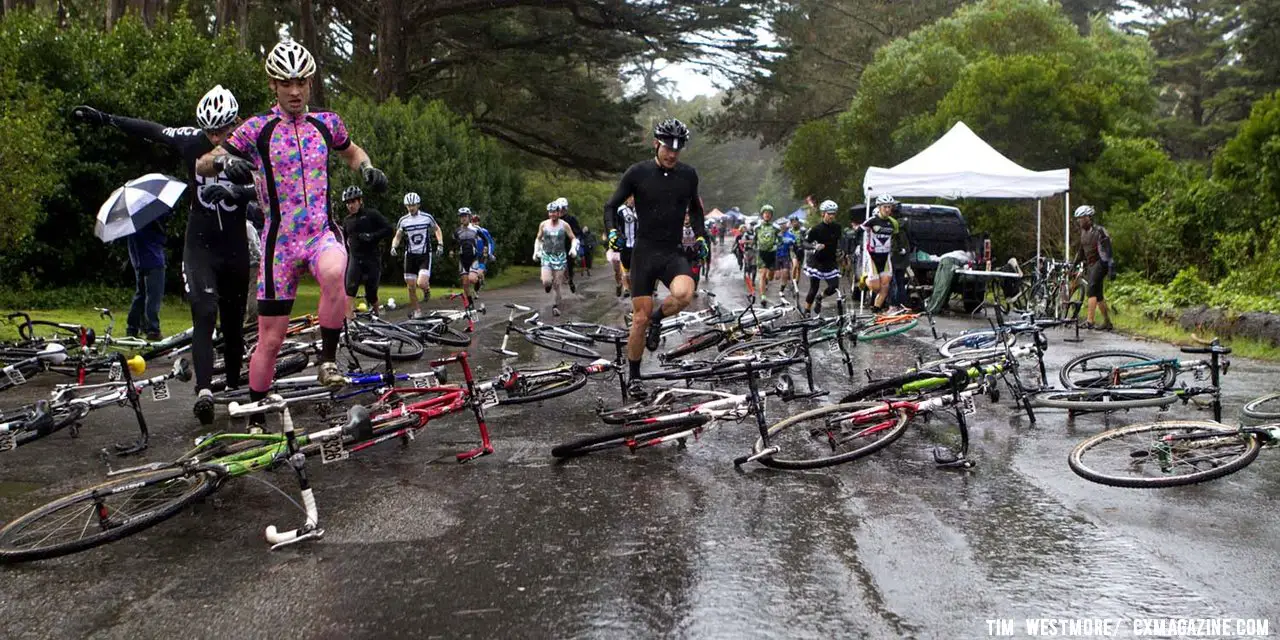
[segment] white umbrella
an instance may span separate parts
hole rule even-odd
[[[97,216],[94,234],[106,243],[134,233],[162,216],[171,213],[187,187],[184,182],[165,174],[152,173],[133,180],[113,192],[100,208]]]

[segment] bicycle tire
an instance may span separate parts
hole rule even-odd
[[[628,329],[593,323],[579,322],[571,322],[560,325],[569,330],[581,333],[595,341],[616,344],[624,342],[630,337]]]
[[[1095,370],[1110,372],[1114,366],[1125,366],[1124,359],[1136,362],[1158,361],[1162,359],[1152,355],[1135,351],[1119,350],[1101,350],[1084,354],[1070,360],[1061,367],[1059,374],[1060,381],[1066,389],[1086,389],[1109,388],[1116,386],[1122,386],[1128,388],[1171,388],[1178,373],[1171,367],[1165,366],[1158,379],[1148,383],[1142,380],[1123,382],[1119,385],[1112,385],[1109,375],[1086,377],[1071,377],[1078,370],[1089,371],[1089,363],[1096,360],[1119,359],[1118,363]]]
[[[1280,393],[1274,393],[1257,398],[1245,404],[1242,409],[1242,415],[1247,418],[1265,423],[1280,421]]]
[[[78,402],[73,404],[68,404],[50,408],[52,420],[45,428],[37,429],[26,428],[15,434],[15,442],[17,446],[23,446],[37,440],[53,434],[84,418],[92,408],[86,403]]]
[[[531,393],[512,396],[509,391],[505,397],[499,397],[499,405],[515,405],[541,401],[565,395],[581,389],[587,382],[586,372],[576,369],[564,371],[568,376],[567,381],[562,377],[545,381],[540,380],[529,383],[535,391]],[[517,387],[523,386],[517,379]]]
[[[434,329],[416,334],[424,340],[435,344],[456,347],[467,347],[471,345],[472,341],[471,335],[451,327],[446,323],[438,323]]]
[[[742,357],[754,352],[755,354],[764,358],[781,358],[786,359],[798,357],[802,347],[801,338],[784,338],[775,340],[742,342],[727,348],[715,357],[714,362],[724,362],[736,357]]]
[[[425,350],[421,342],[407,332],[368,327],[359,327],[347,331],[345,342],[350,349],[360,354],[373,358],[387,358],[386,348],[390,348],[390,360],[402,362],[417,360],[423,356]]]
[[[883,403],[852,402],[824,406],[789,417],[769,427],[767,431],[770,444],[779,448],[777,453],[759,458],[759,462],[767,467],[789,470],[802,470],[828,467],[858,459],[875,453],[889,446],[903,435],[910,420],[905,411],[898,411],[893,424],[876,431],[882,437],[867,441],[853,450],[831,455],[816,455],[830,452],[817,445],[809,433],[801,433],[792,429],[816,418],[823,418],[834,413],[848,413],[876,407],[885,407]],[[765,450],[764,438],[757,438],[752,453],[759,453]],[[816,454],[812,457],[779,457],[787,455],[796,455],[802,450],[811,450]],[[792,442],[808,441],[806,445],[795,444],[784,451],[782,442]],[[790,437],[782,436],[786,432]]]
[[[555,352],[579,358],[598,359],[602,356],[599,352],[578,342],[551,336],[534,329],[524,333],[525,339],[536,346],[542,347]]]
[[[1247,466],[1256,458],[1261,447],[1257,435],[1242,434],[1238,429],[1209,421],[1185,420],[1137,424],[1101,432],[1081,442],[1073,449],[1068,458],[1069,467],[1079,476],[1096,483],[1123,488],[1163,488],[1193,484],[1226,476]],[[1213,437],[1202,438],[1206,443],[1190,448],[1196,455],[1172,462],[1176,465],[1197,468],[1206,462],[1203,452],[1210,449],[1230,447],[1239,451],[1228,451],[1225,463],[1178,476],[1166,475],[1167,471],[1156,469],[1162,474],[1154,477],[1142,475],[1145,467],[1161,465],[1141,465],[1152,458],[1149,445],[1145,451],[1131,447],[1109,456],[1105,454],[1098,456],[1099,462],[1108,457],[1121,460],[1134,474],[1106,473],[1098,470],[1085,459],[1095,450],[1127,436],[1140,435],[1139,441],[1166,443],[1163,439],[1170,435],[1202,434],[1207,432]],[[1163,457],[1164,461],[1169,462],[1172,457]]]
[[[598,451],[625,446],[630,441],[642,436],[658,437],[704,424],[711,419],[701,415],[690,415],[679,419],[662,422],[651,422],[645,421],[638,424],[634,423],[621,429],[583,438],[553,447],[551,451],[552,457],[565,458],[575,457]]]
[[[18,563],[52,558],[79,552],[112,542],[155,525],[175,515],[192,502],[210,494],[220,484],[221,476],[211,470],[201,470],[193,473],[183,469],[166,469],[122,476],[96,486],[81,490],[48,503],[9,522],[0,532],[0,564]],[[111,499],[126,494],[132,494],[122,505],[132,502],[137,492],[151,487],[174,488],[181,491],[175,497],[126,520],[123,524],[74,540],[46,543],[52,532],[31,546],[23,548],[14,547],[22,541],[21,534],[48,516],[68,523],[73,520],[58,512],[79,506],[95,510],[94,499],[99,495]]]
[[[875,340],[901,334],[916,327],[919,322],[917,318],[911,318],[910,320],[889,322],[875,325],[859,330],[858,334],[858,339],[862,341]]]
[[[705,399],[687,396],[681,396],[677,401],[654,404],[648,401],[637,402],[611,410],[598,412],[598,417],[607,424],[623,424],[659,415],[681,413],[707,400],[719,399],[723,396],[708,393]]]
[[[696,334],[683,343],[661,354],[660,359],[665,360],[680,358],[717,345],[728,336],[724,330],[712,328]]]
[[[1178,395],[1158,389],[1079,389],[1063,391],[1050,391],[1031,394],[1026,399],[1032,406],[1065,409],[1080,411],[1103,411],[1166,406],[1178,401]]]
[[[945,357],[951,358],[962,354],[998,350],[1003,350],[1005,346],[1012,348],[1016,343],[1018,337],[1015,333],[1006,331],[1000,332],[989,330],[980,330],[956,336],[946,341],[938,347],[939,353]]]

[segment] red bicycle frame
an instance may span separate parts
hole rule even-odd
[[[357,451],[366,447],[425,427],[430,420],[460,411],[469,404],[474,414],[482,442],[479,447],[456,454],[458,462],[467,462],[475,458],[493,453],[494,449],[491,443],[481,404],[476,394],[472,371],[469,365],[468,354],[463,351],[428,363],[432,367],[458,363],[463,371],[465,385],[447,385],[412,388],[395,388],[387,391],[379,399],[378,404],[391,404],[395,398],[401,400],[397,407],[374,417],[374,422],[415,414],[418,419],[417,423],[370,441],[352,447],[351,451]],[[429,398],[404,405],[402,397],[421,394],[436,394]]]

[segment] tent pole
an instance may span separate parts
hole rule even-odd
[[[1070,195],[1069,191],[1064,193],[1064,232],[1065,236],[1064,245],[1064,262],[1070,262]]]
[[[1037,198],[1037,226],[1036,231],[1037,249],[1036,256],[1038,265],[1041,255],[1041,235],[1042,225],[1041,221],[1042,215],[1042,199]]]

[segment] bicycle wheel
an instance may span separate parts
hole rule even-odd
[[[894,321],[873,325],[863,329],[858,332],[858,339],[864,341],[880,339],[901,334],[914,328],[918,325],[918,319],[911,318],[907,320]]]
[[[506,390],[505,396],[499,398],[499,405],[513,405],[540,401],[564,395],[582,388],[587,382],[586,372],[575,369],[565,369],[557,372],[535,372],[531,375],[518,376],[513,389]]]
[[[778,448],[778,453],[757,459],[764,465],[774,468],[796,470],[820,468],[851,461],[874,453],[892,444],[905,432],[909,417],[904,410],[889,410],[884,403],[855,402],[824,406],[789,417],[769,427],[767,431],[769,445]],[[757,438],[753,453],[764,451],[766,447],[764,438]],[[854,413],[877,408],[856,420],[849,418]]]
[[[1246,418],[1263,423],[1280,422],[1280,393],[1276,393],[1257,398],[1245,404],[1242,410],[1242,415]]]
[[[981,330],[959,335],[944,342],[938,349],[942,356],[951,357],[966,353],[994,350],[1012,346],[1016,343],[1017,337],[1014,333],[1005,331],[999,332],[991,330]]]
[[[530,330],[524,334],[526,340],[535,345],[560,353],[578,358],[597,359],[601,357],[599,352],[579,342],[560,337],[558,332],[542,331],[536,328]]]
[[[659,359],[668,360],[679,358],[703,350],[720,343],[726,338],[726,332],[720,329],[710,329],[695,335],[683,343],[661,354]]]
[[[1113,410],[1165,406],[1176,402],[1180,396],[1162,389],[1079,389],[1075,390],[1042,392],[1029,395],[1027,399],[1034,406],[1066,409],[1080,411],[1109,411]]]
[[[471,346],[471,336],[449,326],[447,322],[439,321],[408,320],[398,325],[423,341],[450,346],[463,347]]]
[[[1092,389],[1117,387],[1160,388],[1169,388],[1173,386],[1177,373],[1171,362],[1163,361],[1155,356],[1139,352],[1120,350],[1104,350],[1089,353],[1076,357],[1062,366],[1059,375],[1062,385],[1068,389]]]
[[[710,418],[700,415],[691,415],[678,419],[659,422],[654,418],[638,423],[633,423],[620,430],[591,436],[553,447],[551,452],[554,457],[561,458],[574,457],[612,448],[628,446],[636,440],[645,437],[659,437],[705,424]]]
[[[716,356],[714,362],[722,362],[747,358],[760,359],[785,359],[798,357],[802,349],[801,338],[785,338],[784,339],[748,342],[744,342],[731,346]]]
[[[349,328],[346,334],[346,344],[352,350],[372,358],[385,358],[389,349],[391,360],[400,362],[416,360],[422,357],[424,350],[423,344],[406,332],[357,325]]]
[[[57,557],[82,551],[117,540],[152,526],[175,515],[189,504],[212,492],[219,484],[220,478],[214,471],[204,470],[192,473],[182,469],[168,469],[159,471],[126,475],[58,499],[13,520],[0,530],[0,564],[24,562]]]
[[[1130,488],[1159,488],[1193,484],[1225,476],[1245,467],[1257,457],[1260,447],[1258,437],[1215,422],[1190,420],[1160,422],[1132,425],[1102,432],[1078,444],[1069,455],[1068,462],[1073,472],[1088,480],[1110,486]]]

